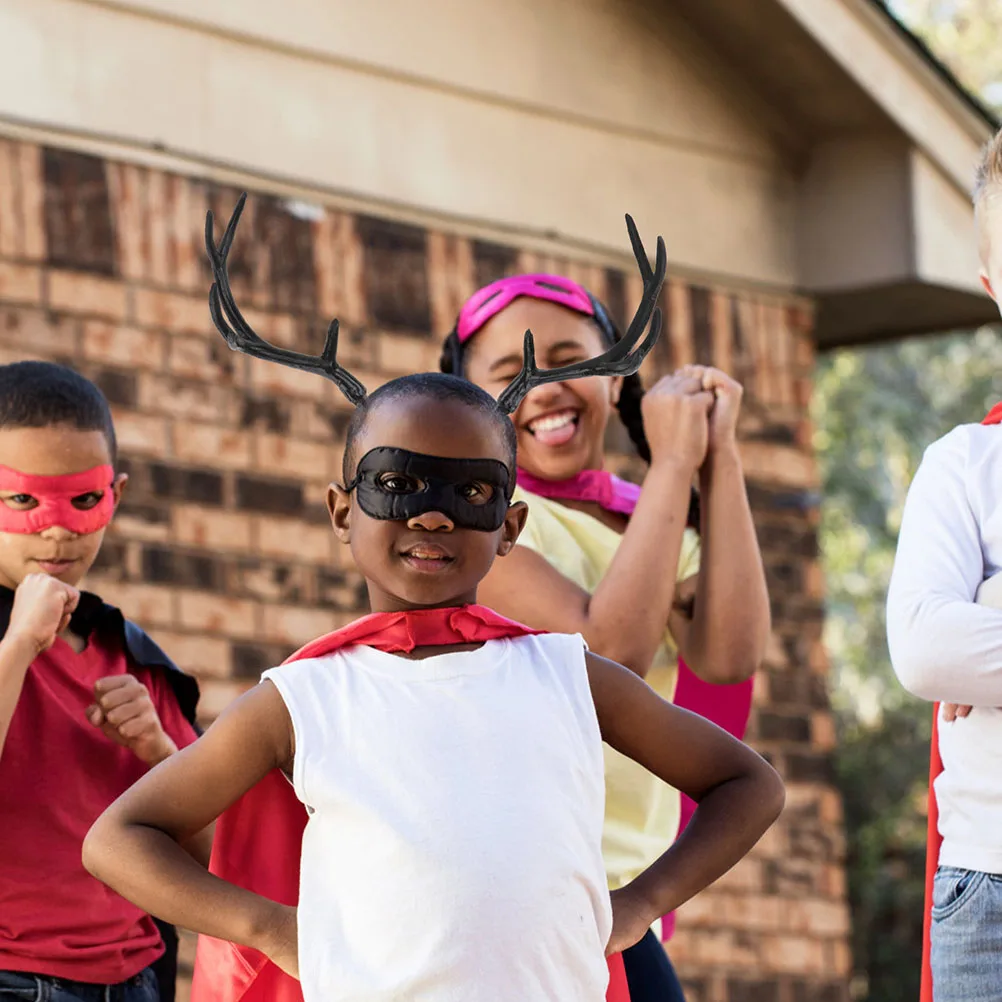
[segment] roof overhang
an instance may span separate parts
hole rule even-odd
[[[996,126],[991,116],[965,93],[947,71],[874,0],[756,0],[741,5],[722,0],[677,0],[693,23],[727,53],[763,94],[783,110],[800,141],[789,147],[789,129],[784,136],[792,157],[799,160],[798,275],[802,290],[817,300],[817,339],[824,347],[983,324],[998,319],[998,310],[981,288],[970,193],[978,153]]]

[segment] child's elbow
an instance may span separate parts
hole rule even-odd
[[[766,828],[770,827],[780,816],[785,806],[786,796],[786,790],[784,782],[775,768],[763,759],[760,771],[759,785],[761,789],[759,801],[761,807]]]
[[[108,871],[107,862],[110,854],[109,849],[110,839],[108,815],[102,815],[92,826],[85,837],[82,845],[81,856],[83,866],[93,877],[104,882]]]

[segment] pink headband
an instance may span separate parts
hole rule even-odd
[[[35,507],[24,511],[15,511],[0,500],[0,531],[8,533],[35,534],[53,526],[60,526],[78,535],[86,535],[104,528],[111,520],[115,506],[113,490],[114,471],[112,466],[105,464],[80,473],[57,476],[31,475],[0,465],[0,491],[29,495],[38,502]],[[73,499],[87,494],[102,492],[102,497],[94,507],[83,511],[72,504]]]
[[[492,318],[508,306],[512,301],[521,296],[553,302],[590,317],[595,316],[595,309],[591,298],[584,288],[572,281],[563,277],[547,274],[527,274],[500,279],[478,290],[463,306],[460,312],[456,330],[459,343],[464,343],[476,333]]]

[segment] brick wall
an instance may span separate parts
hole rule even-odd
[[[362,581],[328,528],[322,497],[339,464],[348,406],[325,380],[230,353],[209,323],[202,229],[207,206],[226,220],[238,194],[197,180],[51,148],[0,141],[0,361],[40,356],[70,363],[100,384],[113,405],[130,488],[88,585],[121,605],[202,681],[206,720],[300,643],[351,620],[363,607]],[[759,676],[751,739],[781,770],[790,786],[783,819],[742,866],[684,909],[672,951],[693,1002],[836,1002],[845,998],[849,961],[840,801],[832,785],[830,755],[835,737],[825,688],[827,665],[821,642],[822,579],[817,546],[817,480],[806,413],[813,367],[809,309],[801,302],[670,280],[664,294],[668,333],[649,362],[649,377],[689,360],[718,364],[745,382],[746,398],[741,434],[753,506],[767,565],[775,626],[766,666]],[[587,283],[621,317],[638,299],[636,276],[376,218],[330,210],[312,214],[263,194],[250,200],[231,259],[234,292],[252,326],[275,343],[316,353],[330,316],[341,319],[341,357],[370,389],[389,376],[436,367],[439,334],[449,329],[461,300],[479,284],[513,270],[559,270]],[[637,472],[621,431],[609,435],[619,469]]]

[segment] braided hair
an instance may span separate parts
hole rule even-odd
[[[641,403],[645,391],[638,372],[623,378],[620,394],[616,406],[621,421],[633,445],[641,459],[648,465],[651,461],[651,454],[643,424]],[[457,328],[456,325],[444,341],[439,362],[441,372],[463,377],[463,345],[459,340]],[[594,311],[593,320],[604,340],[610,345],[621,339],[621,334],[602,303],[589,294]],[[701,515],[699,492],[692,487],[687,515],[687,527],[699,532]]]

